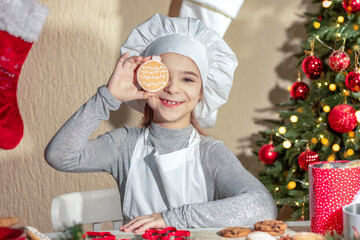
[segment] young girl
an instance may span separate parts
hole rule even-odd
[[[45,151],[46,160],[53,167],[61,171],[74,172],[86,172],[105,171],[112,175],[118,184],[123,210],[123,216],[126,223],[119,230],[138,233],[150,228],[163,228],[170,225],[179,228],[222,227],[248,225],[258,221],[276,218],[276,207],[270,194],[258,180],[245,170],[233,153],[220,141],[204,135],[199,125],[210,126],[215,123],[217,110],[227,99],[232,83],[233,73],[237,64],[235,55],[221,37],[198,20],[189,18],[171,18],[157,14],[134,29],[122,47],[122,54],[107,85],[99,88],[97,93],[72,116],[51,140]],[[149,60],[152,55],[158,55],[169,71],[169,82],[163,89],[155,93],[139,90],[136,83],[136,70],[139,65]],[[93,131],[97,129],[101,121],[109,118],[110,111],[118,110],[123,102],[144,113],[144,118],[140,128],[127,126],[106,133],[95,139],[89,140]]]

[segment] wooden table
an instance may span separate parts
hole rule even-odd
[[[189,230],[191,233],[190,240],[218,240],[231,239],[229,238],[220,237],[219,232],[222,228],[201,228],[199,229],[181,229],[184,230]],[[284,235],[288,235],[292,236],[297,232],[303,231],[308,232],[310,231],[310,221],[290,221],[286,223],[288,224],[288,229],[286,230]],[[116,230],[105,230],[111,234],[115,235],[117,240],[119,239],[142,240],[142,234],[126,233]],[[49,233],[45,234],[52,239],[61,239],[60,235],[55,233]],[[234,239],[242,240],[246,238],[231,238]],[[245,226],[252,229],[253,229],[253,226]]]

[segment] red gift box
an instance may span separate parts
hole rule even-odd
[[[309,197],[310,211],[311,231],[320,234],[324,234],[335,231],[340,234],[343,232],[343,217],[342,208],[346,205],[352,203],[360,190],[360,167],[350,168],[322,168],[323,165],[330,163],[324,162],[316,162],[309,165]],[[346,163],[350,161],[334,161],[330,165],[339,165],[339,163]]]

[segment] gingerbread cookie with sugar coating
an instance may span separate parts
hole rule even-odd
[[[300,232],[298,233],[297,233],[291,237],[291,240],[326,240],[324,239],[326,238],[321,235],[310,232]]]
[[[165,65],[161,62],[161,60],[160,56],[153,56],[152,59],[140,65],[137,71],[137,81],[143,90],[150,92],[156,92],[164,88],[168,82],[169,78],[169,74],[167,69]]]

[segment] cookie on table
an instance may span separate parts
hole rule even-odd
[[[254,229],[257,230],[269,232],[279,232],[283,231],[287,228],[287,224],[284,222],[280,220],[266,220],[264,221],[260,221],[255,223],[254,225]]]
[[[291,240],[326,240],[324,239],[326,238],[321,235],[309,232],[300,232],[298,233],[297,233],[291,237]]]
[[[251,229],[250,228],[242,227],[229,227],[224,229],[223,228],[220,232],[220,234],[222,237],[231,238],[244,237],[251,233]]]
[[[268,233],[266,232],[257,231],[250,233],[246,238],[246,240],[275,240],[277,239],[273,236],[272,236]]]

